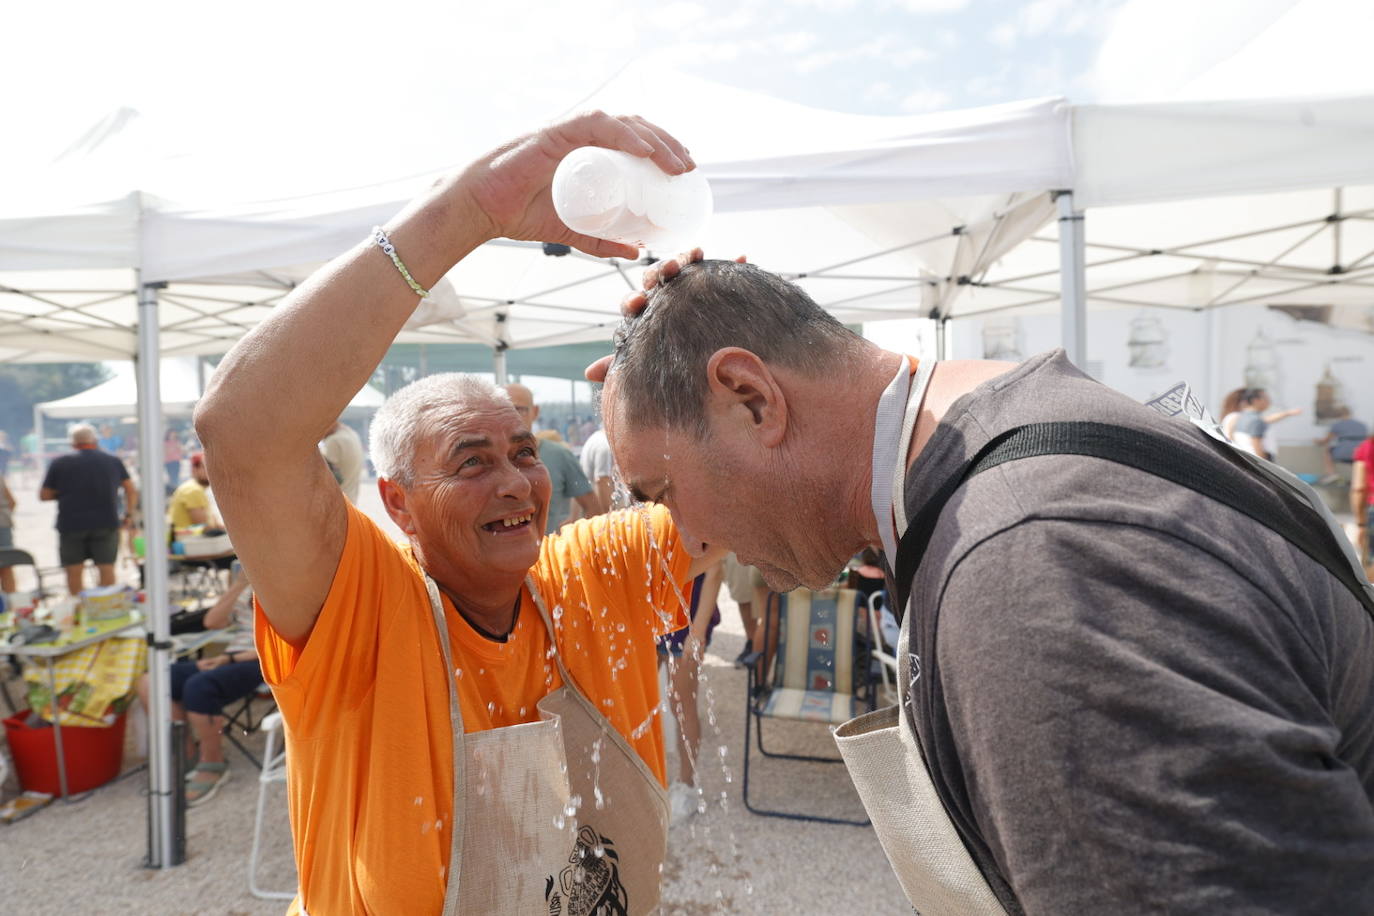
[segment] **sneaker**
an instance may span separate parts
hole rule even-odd
[[[217,793],[218,789],[229,781],[232,775],[226,762],[222,763],[200,763],[191,774],[194,778],[187,782],[185,789],[187,808],[194,808],[210,800]]]
[[[674,781],[669,788],[669,796],[671,812],[670,826],[679,826],[688,820],[698,812],[698,793],[695,787],[684,783]]]

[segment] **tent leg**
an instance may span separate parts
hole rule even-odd
[[[1072,192],[1064,191],[1058,194],[1061,297],[1061,339],[1068,358],[1075,365],[1082,369],[1086,362],[1086,298],[1084,213],[1074,207]]]
[[[149,630],[149,742],[150,844],[146,865],[153,868],[166,868],[180,863],[181,856],[175,846],[175,793],[182,789],[175,785],[170,699],[170,639],[167,540],[165,526],[165,492],[162,482],[162,454],[163,420],[161,411],[158,294],[159,284],[140,283],[138,289],[138,356],[137,360],[139,436],[140,497],[145,549],[144,583],[147,602],[144,609]]]
[[[503,385],[507,384],[508,380],[506,361],[506,352],[504,347],[499,347],[493,350],[493,370],[496,385]]]

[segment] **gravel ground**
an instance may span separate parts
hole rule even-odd
[[[911,912],[870,828],[793,821],[754,815],[745,809],[740,796],[745,675],[730,663],[743,646],[743,631],[733,603],[721,595],[723,622],[707,655],[701,705],[703,722],[703,787],[709,810],[671,831],[662,910],[666,914],[749,913],[899,914]],[[141,867],[146,850],[146,772],[140,769],[131,728],[125,776],[73,805],[56,802],[21,822],[0,829],[0,897],[18,914],[281,914],[285,902],[259,900],[248,893],[247,870],[258,793],[257,770],[233,748],[228,750],[233,778],[211,802],[188,813],[187,863],[157,872]],[[764,760],[755,753],[750,786],[755,804],[844,817],[862,816],[862,810],[843,765]],[[41,565],[53,565],[56,551],[52,504],[37,503],[38,476],[32,473],[11,474],[10,485],[20,503],[16,519],[16,543],[36,554]],[[291,889],[294,873],[283,785],[269,785],[260,884]],[[768,731],[769,748],[801,753],[833,755],[835,746],[823,726],[779,722]],[[382,515],[374,490],[365,485],[363,507],[376,518]],[[262,735],[255,735],[247,743],[260,752]]]

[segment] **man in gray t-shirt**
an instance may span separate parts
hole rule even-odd
[[[1338,580],[1281,536],[1222,504],[1135,469],[1088,457],[1046,456],[1007,463],[973,478],[946,505],[912,583],[906,716],[936,792],[968,854],[1008,913],[1369,913],[1374,897],[1374,619]],[[937,487],[985,444],[1015,426],[1042,421],[1094,421],[1148,433],[1210,465],[1242,492],[1264,486],[1188,424],[1160,416],[1081,374],[1060,354],[1044,354],[1018,366],[973,361],[939,363],[919,406],[908,448],[898,448],[905,361],[846,331],[796,287],[750,265],[659,263],[647,279],[648,301],[630,299],[614,356],[590,368],[589,378],[607,380],[602,405],[621,476],[635,496],[669,506],[688,551],[723,545],[760,570],[772,589],[823,588],[858,549],[890,539],[896,518],[884,502],[893,469],[905,466],[906,519],[935,498]]]
[[[577,501],[584,517],[599,514],[592,486],[584,475],[577,459],[568,448],[559,441],[540,438],[539,457],[548,470],[552,486],[545,533],[552,533],[558,530],[570,516],[570,501]],[[504,386],[521,418],[532,427],[538,417],[540,408],[533,401],[533,394],[526,386],[514,383]]]

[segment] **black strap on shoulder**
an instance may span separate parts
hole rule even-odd
[[[1275,532],[1325,568],[1358,598],[1373,617],[1374,603],[1322,517],[1294,494],[1267,483],[1247,467],[1243,476],[1224,469],[1222,463],[1211,463],[1164,437],[1129,428],[1095,422],[1075,421],[1031,424],[1014,428],[994,438],[940,487],[912,521],[900,540],[895,565],[899,601],[893,611],[904,614],[911,586],[945,504],[964,483],[977,474],[1010,461],[1032,457],[1063,454],[1098,458],[1135,468],[1187,488],[1230,507]],[[1216,444],[1221,462],[1234,465],[1239,459],[1219,453],[1225,446]],[[1197,431],[1211,445],[1213,441]]]

